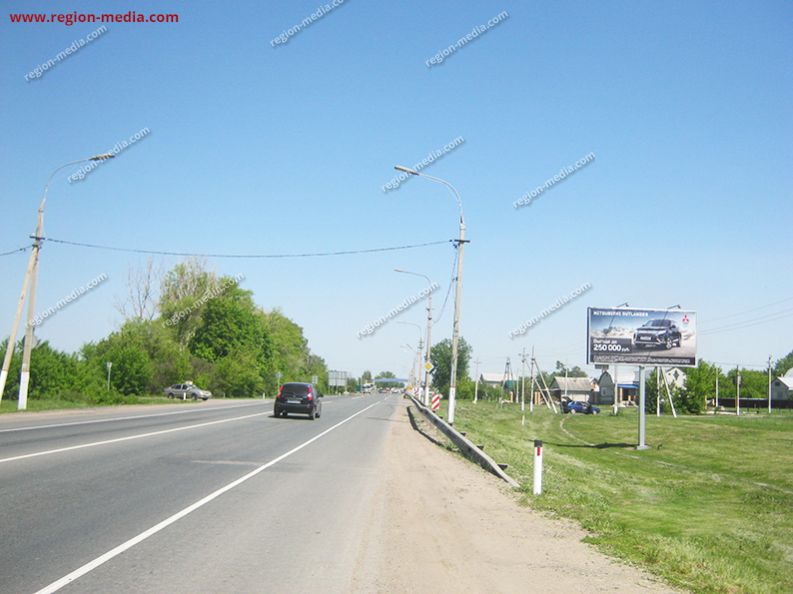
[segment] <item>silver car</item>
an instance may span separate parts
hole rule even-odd
[[[179,398],[183,400],[189,399],[196,400],[200,399],[204,401],[208,400],[212,395],[211,391],[201,389],[197,386],[189,382],[182,384],[176,384],[169,387],[164,390],[165,395],[169,398]]]

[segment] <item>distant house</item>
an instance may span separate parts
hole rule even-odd
[[[619,369],[616,384],[610,371],[604,371],[598,379],[597,383],[599,387],[599,391],[595,393],[597,397],[594,404],[613,404],[616,391],[617,403],[635,403],[637,398],[639,383],[639,372],[626,367],[625,369]]]
[[[784,400],[793,399],[793,367],[782,376],[777,378],[772,382],[771,389],[771,394],[772,400]]]
[[[554,376],[553,382],[551,383],[550,390],[555,399],[560,399],[566,396],[571,401],[590,402],[594,401],[595,385],[594,381],[587,377],[574,377]]]
[[[482,372],[480,375],[479,382],[486,385],[499,387],[503,385],[504,379],[504,372]]]

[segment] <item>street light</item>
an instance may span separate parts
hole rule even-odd
[[[50,185],[57,173],[67,167],[90,161],[101,161],[115,157],[110,153],[105,153],[63,164],[52,171],[45,185],[42,199],[39,206],[36,231],[31,253],[26,271],[20,296],[0,376],[0,401],[3,393],[10,365],[19,324],[24,306],[25,298],[29,287],[28,311],[24,342],[19,391],[18,410],[25,410],[27,406],[27,400],[29,381],[30,360],[33,337],[33,321],[35,313],[35,296],[39,256],[43,235],[43,216]]]
[[[457,203],[459,210],[459,237],[455,242],[458,252],[455,294],[455,306],[453,326],[451,371],[449,393],[448,421],[451,426],[454,422],[455,402],[457,376],[460,315],[463,261],[465,240],[465,228],[463,206],[459,193],[453,185],[446,180],[425,174],[404,166],[398,165],[394,169],[411,175],[420,176],[445,186],[451,191]]]
[[[397,321],[398,324],[406,325],[410,325],[415,327],[419,330],[419,335],[418,348],[414,349],[408,345],[404,345],[409,347],[417,355],[416,362],[416,380],[420,388],[421,376],[421,358],[423,345],[422,332],[421,325],[410,322]]]
[[[429,277],[423,274],[396,268],[395,272],[407,274],[422,277],[427,280],[428,286],[427,319],[426,342],[426,348],[424,372],[424,395],[423,400],[425,406],[429,406],[430,372],[429,373],[431,350],[432,309],[432,290],[433,283]]]

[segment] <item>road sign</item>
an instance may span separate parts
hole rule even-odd
[[[312,384],[317,384],[318,382],[318,376],[316,375],[312,375]]]
[[[430,362],[429,361],[425,363],[424,368],[428,373],[431,373],[434,368],[434,365]]]
[[[437,412],[439,410],[440,406],[441,395],[439,393],[435,393],[432,397],[431,405],[433,412]]]

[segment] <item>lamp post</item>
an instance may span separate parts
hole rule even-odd
[[[455,243],[458,250],[455,295],[455,305],[453,327],[449,396],[448,415],[448,421],[451,426],[454,422],[456,386],[457,382],[458,353],[461,299],[463,260],[465,240],[465,227],[463,207],[459,193],[453,185],[446,180],[425,174],[404,166],[398,165],[394,169],[413,175],[422,177],[445,186],[453,193],[459,209],[459,236]]]
[[[427,317],[426,342],[425,362],[424,371],[424,391],[423,402],[425,406],[429,406],[430,373],[429,369],[430,365],[431,347],[432,311],[432,287],[433,283],[429,277],[423,274],[401,269],[394,269],[395,272],[407,274],[422,277],[427,280],[428,286]]]
[[[418,348],[414,349],[408,345],[405,345],[416,353],[416,380],[420,388],[421,378],[421,358],[423,350],[423,345],[422,330],[420,325],[411,322],[397,321],[398,324],[406,325],[410,325],[415,327],[419,330],[419,335]]]
[[[29,381],[30,361],[33,337],[33,322],[35,314],[35,296],[39,256],[43,235],[43,218],[49,187],[56,174],[64,168],[89,161],[100,161],[113,158],[113,154],[105,153],[63,164],[52,171],[45,185],[42,199],[38,209],[37,225],[31,253],[26,271],[20,296],[0,376],[0,400],[3,393],[10,365],[19,324],[24,306],[25,298],[29,287],[28,310],[20,378],[18,410],[26,410]]]

